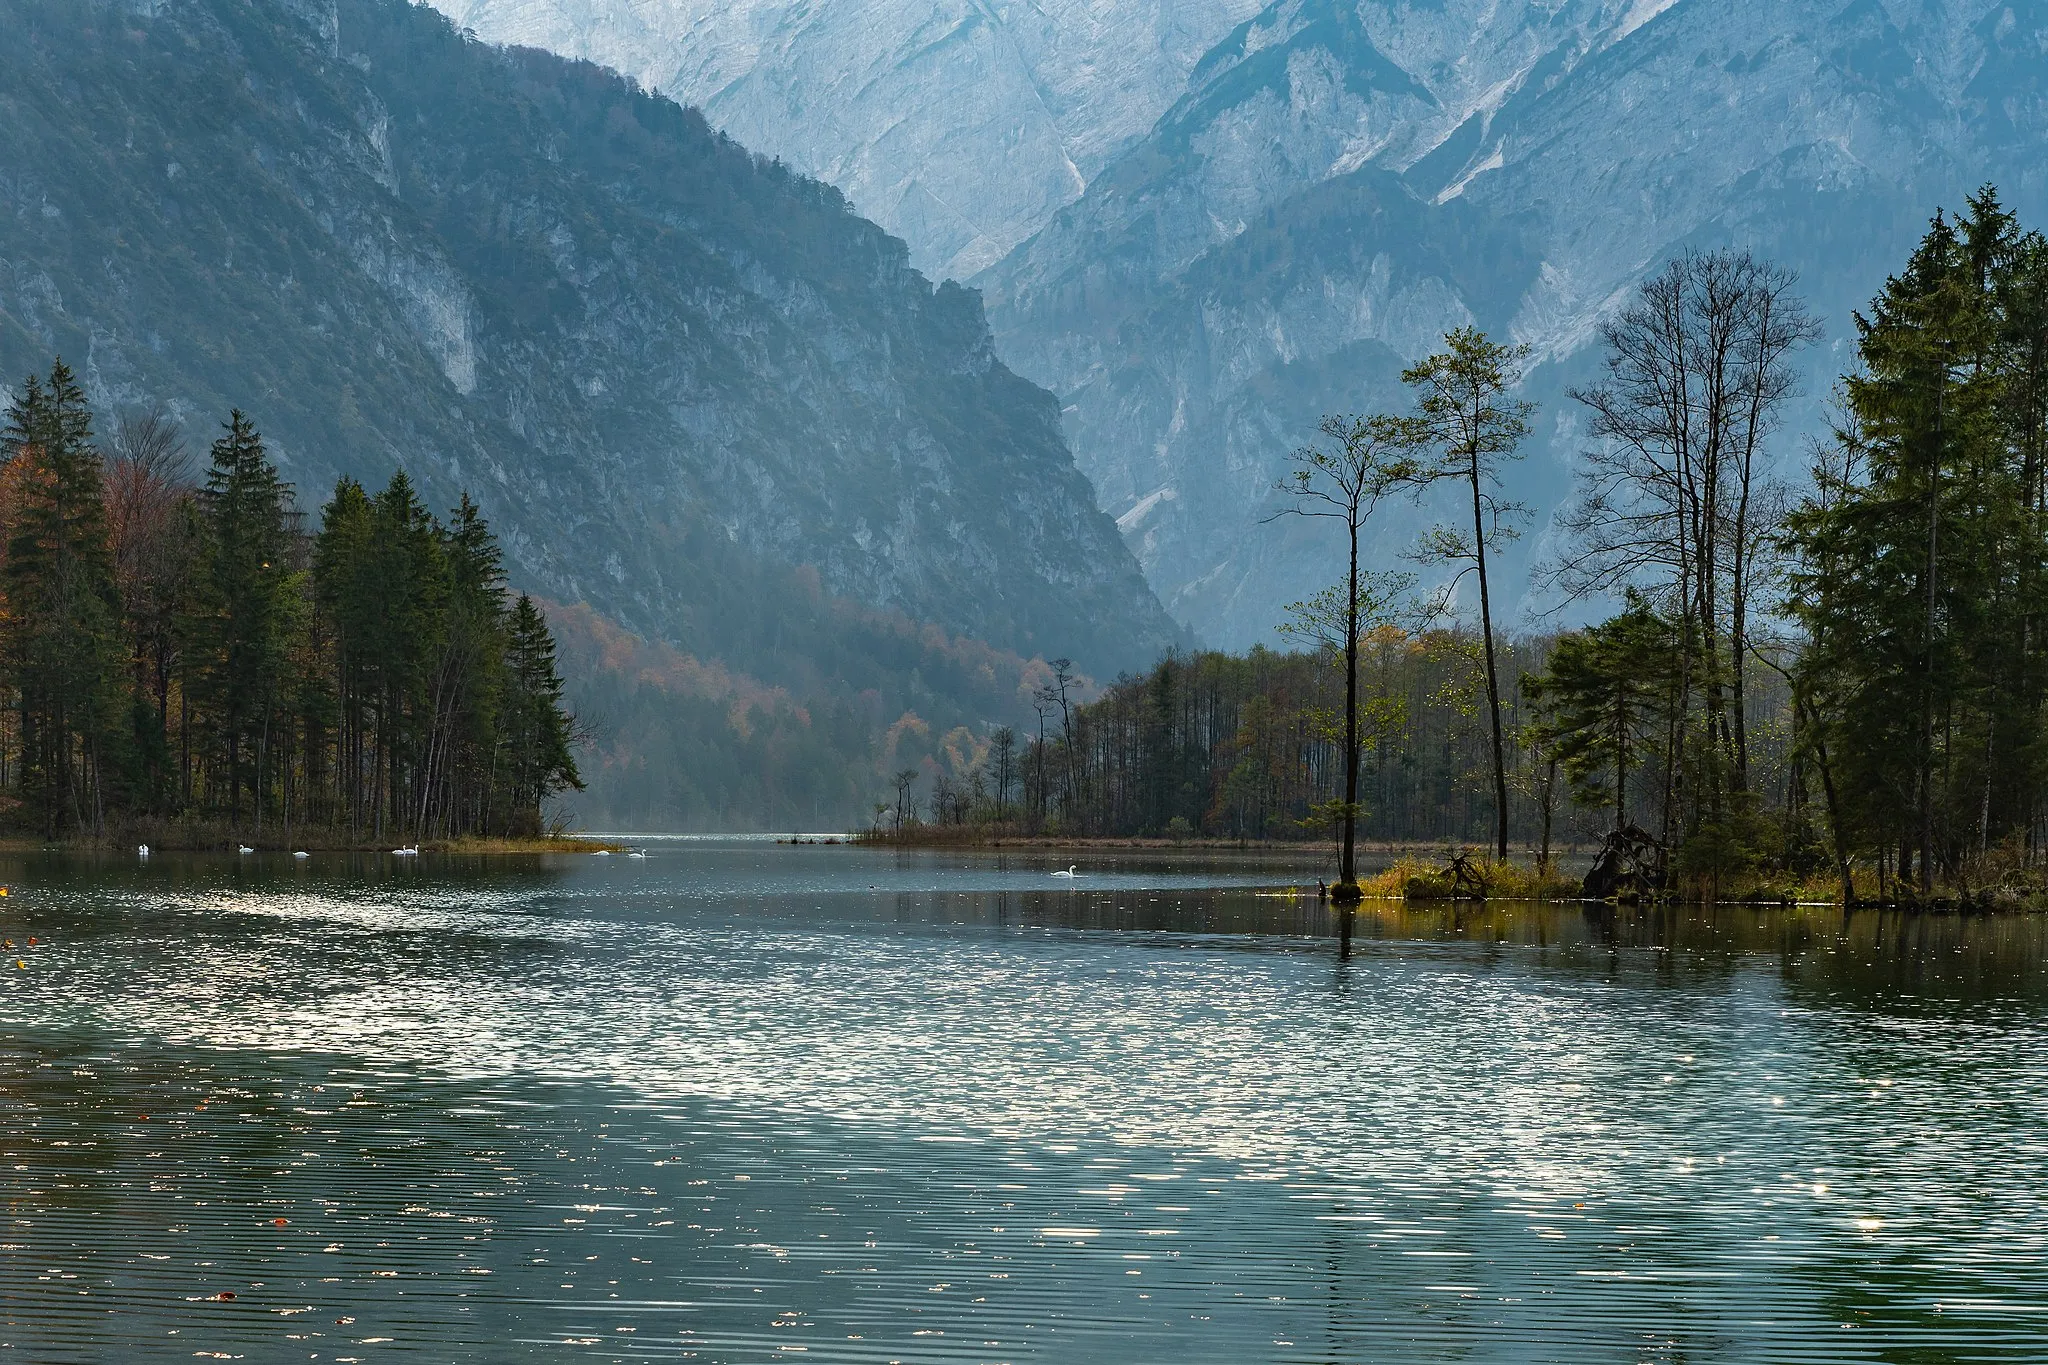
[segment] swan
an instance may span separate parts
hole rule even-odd
[[[417,845],[399,847],[391,851],[394,856],[418,856],[419,850]]]
[[[145,843],[137,845],[137,850],[138,856],[145,859],[150,856],[150,847]]]
[[[305,859],[310,858],[310,853],[303,850],[298,850],[293,852],[292,856],[296,859]]]
[[[238,852],[242,855],[252,855],[255,851],[252,847],[245,845],[238,845]]]
[[[599,849],[595,851],[593,856],[610,856],[612,850],[606,849]]]
[[[1071,865],[1067,870],[1055,870],[1050,875],[1054,877],[1069,878],[1074,878],[1078,876],[1077,865]]]
[[[646,859],[649,855],[643,850],[631,850],[626,854],[629,858],[640,859]]]

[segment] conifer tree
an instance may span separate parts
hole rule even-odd
[[[1640,594],[1631,591],[1624,612],[1586,630],[1560,637],[1544,670],[1524,677],[1521,686],[1538,712],[1537,740],[1562,766],[1578,803],[1611,806],[1615,830],[1629,824],[1629,775],[1644,759],[1669,709],[1675,704],[1680,647],[1678,630]]]
[[[1852,843],[1872,851],[1922,894],[2007,835],[2031,829],[2039,813],[2044,774],[2044,674],[2039,662],[2044,571],[2041,368],[2048,327],[2038,301],[2048,288],[2048,253],[2037,234],[2024,234],[1987,189],[1956,219],[1938,215],[1908,262],[1857,321],[1860,369],[1845,382],[1846,414],[1837,438],[1841,458],[1817,470],[1817,490],[1788,523],[1800,559],[1791,597],[1809,640],[1799,668],[1833,764]]]
[[[1415,414],[1409,421],[1408,443],[1417,455],[1405,472],[1406,481],[1420,490],[1448,480],[1470,504],[1470,529],[1440,524],[1425,537],[1424,557],[1458,567],[1452,586],[1468,572],[1476,579],[1487,692],[1496,833],[1496,857],[1508,857],[1509,804],[1497,642],[1493,621],[1488,549],[1517,535],[1515,524],[1527,510],[1501,495],[1502,466],[1518,458],[1520,442],[1527,435],[1534,404],[1510,396],[1519,385],[1529,347],[1497,344],[1475,328],[1464,326],[1445,335],[1446,348],[1404,371],[1402,379],[1416,391]]]
[[[432,697],[433,665],[440,653],[445,630],[450,584],[444,530],[417,494],[404,470],[399,470],[376,503],[391,575],[392,603],[390,678],[397,688],[392,707],[397,726],[392,737],[393,774],[390,787],[395,803],[392,812],[393,824],[404,828],[407,816],[402,803],[410,799],[417,809],[421,794],[416,790],[427,785],[427,761],[437,717]]]
[[[480,509],[465,493],[445,524],[429,511],[402,470],[375,497],[344,477],[310,538],[253,421],[236,410],[213,445],[203,488],[185,483],[175,428],[159,410],[122,421],[111,465],[94,446],[91,416],[79,383],[59,361],[48,376],[29,377],[7,413],[0,481],[0,697],[0,781],[45,836],[103,830],[107,813],[226,822],[239,839],[316,823],[355,834],[456,835],[538,830],[540,805],[552,792],[581,785],[550,632],[530,599],[509,607],[502,553]]]
[[[302,586],[294,571],[291,497],[253,424],[237,409],[211,448],[211,465],[201,499],[204,526],[190,635],[198,662],[194,681],[230,819],[242,819],[244,792],[251,798],[246,811],[260,823],[268,786],[276,771],[273,760],[292,644],[291,629],[300,618],[292,599]]]
[[[334,694],[336,701],[337,750],[334,771],[338,813],[350,829],[361,829],[372,820],[368,774],[374,762],[375,731],[371,719],[377,713],[376,656],[382,627],[382,601],[371,551],[377,534],[370,498],[357,480],[343,476],[322,513],[321,526],[313,547],[315,597],[332,635]]]
[[[502,688],[506,647],[504,574],[497,544],[475,503],[464,493],[444,537],[444,552],[448,581],[440,654],[433,676],[434,747],[429,756],[429,777],[421,824],[434,820],[446,829],[481,829],[491,797],[495,755],[492,751]]]
[[[511,828],[518,832],[538,832],[541,802],[551,794],[566,789],[582,790],[584,786],[572,753],[572,726],[561,704],[562,682],[557,671],[555,644],[543,618],[529,596],[521,594],[510,614],[505,711],[510,777]]]
[[[20,712],[19,790],[46,836],[102,826],[107,796],[106,778],[118,765],[114,750],[122,741],[120,606],[105,507],[101,457],[93,442],[90,411],[75,377],[59,359],[45,382],[32,375],[8,413],[6,440],[19,467],[19,508],[7,546],[4,663]]]

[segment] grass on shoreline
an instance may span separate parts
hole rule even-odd
[[[1432,862],[1406,855],[1381,872],[1360,879],[1360,889],[1367,900],[1443,901],[1504,899],[1538,901],[1583,899],[1581,881],[1558,873],[1554,860],[1547,872],[1510,861],[1462,857]]]
[[[1592,845],[1555,844],[1550,872],[1540,875],[1530,862],[1502,861],[1466,853],[1459,868],[1459,854],[1436,844],[1360,842],[1361,858],[1393,860],[1384,869],[1359,879],[1364,901],[1488,901],[1577,902],[1585,900],[1581,878],[1561,871],[1560,864],[1584,865],[1596,851]],[[1142,837],[1096,837],[1031,834],[1010,826],[939,826],[919,824],[896,830],[874,828],[853,832],[847,843],[875,847],[951,849],[1023,849],[1081,854],[1129,850],[1227,852],[1270,858],[1298,858],[1334,861],[1334,850],[1325,841]],[[1857,868],[1851,909],[1888,908],[1940,913],[2048,913],[2048,890],[2011,886],[1942,890],[1927,899],[1899,895],[1899,887],[1880,888],[1872,869]],[[1648,900],[1653,904],[1713,904],[1773,907],[1843,905],[1839,879],[1826,873],[1803,877],[1783,873],[1747,872],[1711,890],[1703,886]]]

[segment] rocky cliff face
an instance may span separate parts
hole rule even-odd
[[[935,276],[963,278],[991,264],[1083,191],[1089,181],[1175,102],[1195,61],[1258,6],[1257,0],[851,0],[791,5],[785,0],[647,0],[625,7],[586,0],[436,0],[443,10],[487,40],[534,46],[594,60],[702,109],[716,127],[844,190],[860,211],[910,242],[913,262]]]
[[[1812,355],[1812,396],[1846,363],[1847,316],[1901,259],[1933,210],[1989,180],[2032,222],[2048,212],[2048,16],[2037,7],[1969,0],[1905,4],[1874,0],[1613,0],[1544,6],[1285,0],[1263,11],[1205,56],[1180,102],[1040,233],[983,277],[1002,349],[1065,399],[1073,447],[1170,608],[1213,642],[1268,640],[1279,608],[1330,578],[1327,549],[1295,529],[1263,524],[1282,459],[1322,414],[1401,403],[1397,373],[1449,327],[1470,321],[1537,348],[1531,391],[1547,408],[1517,491],[1544,512],[1565,496],[1577,431],[1562,389],[1590,373],[1597,323],[1665,256],[1691,245],[1743,245],[1798,269],[1835,345]],[[1388,555],[1414,526],[1394,523],[1377,550]]]
[[[1097,672],[1146,663],[1175,633],[1062,444],[1057,403],[997,360],[977,298],[914,272],[902,244],[853,214],[838,192],[754,156],[687,111],[593,66],[468,40],[436,13],[394,0],[17,0],[0,16],[0,375],[19,376],[63,353],[103,409],[168,401],[202,442],[232,404],[249,411],[313,507],[343,471],[375,483],[403,464],[439,505],[470,489],[502,532],[518,583],[562,602],[587,601],[646,637],[709,655],[728,634],[706,580],[751,564],[813,567],[824,590],[1030,655],[1067,653]],[[773,620],[776,602],[736,607]]]

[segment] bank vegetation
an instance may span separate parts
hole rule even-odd
[[[1957,215],[1938,214],[1908,262],[1851,321],[1857,362],[1832,394],[1830,431],[1792,450],[1785,429],[1803,352],[1823,335],[1787,271],[1739,252],[1692,252],[1666,263],[1602,329],[1605,359],[1595,381],[1569,395],[1590,435],[1536,587],[1576,629],[1502,631],[1493,620],[1489,554],[1522,531],[1527,513],[1502,492],[1533,413],[1517,396],[1524,354],[1467,329],[1408,371],[1409,411],[1329,418],[1280,490],[1282,510],[1339,513],[1352,547],[1381,505],[1406,498],[1443,515],[1403,564],[1361,564],[1333,534],[1336,586],[1289,611],[1290,651],[1174,654],[1085,698],[1058,661],[1029,730],[997,728],[967,762],[929,776],[905,769],[874,813],[877,831],[977,825],[1039,835],[1358,841],[1442,846],[1445,854],[1368,886],[1426,894],[1520,853],[1543,886],[1559,876],[1552,850],[1566,837],[1599,844],[1584,894],[2016,907],[2048,897],[2048,244],[1983,190]]]
[[[178,427],[161,411],[126,414],[103,446],[77,379],[61,362],[22,383],[6,414],[0,509],[0,825],[38,838],[311,847],[543,838],[542,802],[579,781],[552,634],[532,600],[508,593],[497,540],[468,498],[442,520],[422,504],[402,471],[377,493],[343,478],[310,528],[253,425],[232,413],[196,473]]]

